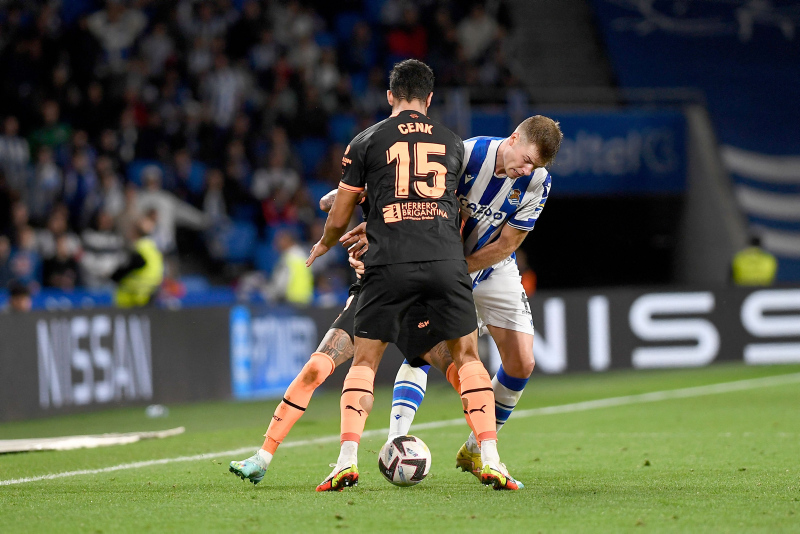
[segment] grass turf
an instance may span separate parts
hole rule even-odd
[[[339,450],[336,441],[280,449],[264,481],[256,487],[227,473],[227,457],[0,486],[0,532],[268,531],[272,532],[409,530],[455,532],[470,529],[534,532],[653,531],[696,532],[800,532],[800,384],[790,384],[704,396],[512,419],[501,433],[500,453],[514,476],[527,484],[520,492],[495,492],[478,484],[476,478],[453,469],[455,453],[466,436],[466,424],[413,432],[430,445],[434,465],[427,479],[414,488],[395,488],[383,480],[377,469],[377,452],[384,439],[377,437],[362,440],[359,486],[340,493],[316,494],[314,488],[329,472]],[[183,425],[188,431],[179,437],[100,449],[0,455],[0,480],[235,449],[252,444],[255,451],[276,401],[244,403],[209,403],[171,407],[168,419],[147,419],[142,408],[118,409],[106,412],[0,425],[0,439],[160,429]],[[750,367],[739,365],[719,365],[701,369],[552,376],[535,376],[517,409],[523,409],[798,372],[800,366]],[[330,390],[317,396],[286,442],[338,434],[338,393]],[[461,412],[458,399],[445,383],[431,384],[416,422],[453,419]],[[387,427],[391,392],[380,388],[367,429]]]

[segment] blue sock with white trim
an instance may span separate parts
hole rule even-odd
[[[492,381],[495,399],[496,428],[498,432],[506,422],[517,404],[529,379],[527,378],[517,378],[507,375],[501,365]],[[468,448],[474,453],[478,453],[480,450],[474,435],[470,434],[467,444]]]
[[[427,374],[431,366],[427,365],[417,368],[411,367],[405,359],[398,371],[394,385],[392,407],[390,418],[390,431],[388,437],[389,442],[399,436],[407,435],[416,413],[424,397],[427,384]]]

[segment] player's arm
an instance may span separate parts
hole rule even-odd
[[[328,213],[332,207],[335,200],[338,189],[334,189],[326,194],[320,199],[319,206],[322,211]]]
[[[328,215],[322,238],[314,245],[305,266],[311,266],[316,258],[325,254],[339,239],[345,232],[359,199],[360,191],[349,191],[342,189],[337,194]]]
[[[356,206],[363,197],[362,193],[366,190],[364,167],[364,158],[366,157],[367,137],[360,134],[346,149],[342,162],[343,167],[342,176],[326,221],[323,236],[314,246],[306,263],[307,266],[311,266],[316,258],[325,254],[339,239],[345,232]]]
[[[328,193],[323,196],[320,200],[319,205],[321,210],[327,213],[329,212],[335,200],[338,189],[334,189]],[[366,191],[362,191],[359,196],[359,204],[361,204],[366,195]]]
[[[500,237],[494,242],[483,247],[479,250],[466,257],[468,272],[471,273],[485,269],[507,258],[521,245],[528,233],[528,231],[521,230],[510,226],[506,224],[501,231]]]

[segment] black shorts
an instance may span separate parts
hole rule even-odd
[[[430,350],[442,340],[431,331],[430,321],[425,307],[415,303],[409,310],[402,324],[399,336],[396,344],[403,355],[413,367],[419,367],[428,364],[420,357]],[[346,332],[352,341],[354,341],[353,331],[354,321],[361,286],[359,282],[350,287],[347,303],[337,319],[331,324],[330,329],[340,329]]]
[[[444,260],[440,261],[406,263],[368,267],[362,281],[362,288],[359,296],[354,325],[356,336],[365,338],[397,343],[402,323],[412,305],[418,303],[424,307],[430,320],[431,332],[440,339],[456,339],[469,334],[477,328],[477,318],[472,295],[472,283],[467,271],[466,262],[462,260]]]
[[[444,339],[432,331],[429,315],[426,308],[419,304],[413,304],[402,322],[396,345],[405,358],[413,368],[429,364],[420,358]]]
[[[355,314],[361,286],[361,282],[357,282],[349,287],[349,295],[344,308],[335,321],[331,324],[330,329],[340,329],[346,332],[353,343],[354,341],[354,335],[353,331]]]

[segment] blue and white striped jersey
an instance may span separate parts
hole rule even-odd
[[[514,179],[496,177],[494,173],[498,147],[505,138],[489,137],[475,137],[464,142],[465,155],[457,192],[463,224],[464,255],[467,256],[499,238],[504,223],[523,231],[531,231],[544,207],[551,187],[551,177],[545,168],[538,168],[532,174]],[[488,268],[475,277],[475,285],[488,276],[494,268]],[[504,260],[497,265],[515,260],[513,253],[511,258]]]

